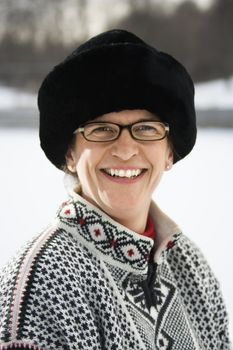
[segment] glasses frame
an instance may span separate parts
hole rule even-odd
[[[146,142],[144,141],[159,141],[163,139],[168,136],[169,132],[169,125],[168,123],[159,121],[151,120],[145,119],[147,120],[140,120],[134,123],[128,124],[127,125],[117,124],[119,123],[100,121],[90,122],[83,124],[72,133],[74,134],[81,133],[86,140],[90,142],[111,142],[117,140],[120,136],[122,132],[123,129],[127,129],[134,140]],[[91,124],[111,124],[115,125],[119,127],[119,134],[114,138],[110,140],[106,141],[89,140],[85,135],[84,130],[85,126]],[[165,132],[164,136],[158,139],[143,140],[134,136],[132,131],[132,127],[137,124],[143,122],[155,122],[164,126],[165,130]]]

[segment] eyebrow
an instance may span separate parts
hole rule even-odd
[[[143,118],[142,116],[142,118],[136,121],[133,121],[128,124],[132,124],[145,121],[150,121],[163,122],[159,119],[155,118],[149,119],[150,118],[146,119],[148,118],[146,117]],[[118,121],[108,120],[100,120],[102,119],[98,120],[94,119],[91,121],[89,122],[95,122],[97,123],[99,122],[103,123],[101,122],[112,123],[121,124],[120,121],[116,122]],[[100,116],[99,118],[101,118]],[[123,123],[122,125],[124,125]]]

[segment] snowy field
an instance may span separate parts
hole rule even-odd
[[[171,171],[166,173],[154,198],[161,207],[165,211],[180,225],[184,232],[198,244],[206,256],[221,284],[231,320],[231,335],[233,335],[233,280],[232,276],[233,258],[232,248],[233,244],[232,210],[233,206],[233,158],[232,154],[233,144],[233,129],[205,129],[199,130],[197,143],[192,153],[185,159],[173,167]],[[1,129],[0,134],[0,146],[2,170],[0,174],[0,186],[1,200],[0,205],[1,219],[0,223],[1,247],[0,266],[2,266],[26,240],[46,226],[54,214],[58,206],[66,197],[63,182],[63,174],[49,163],[40,149],[37,132],[33,130]]]

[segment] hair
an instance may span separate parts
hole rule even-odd
[[[66,156],[65,158],[65,163],[61,166],[61,170],[66,174],[73,176],[73,177],[78,179],[78,176],[76,172],[73,172],[69,170],[66,162]],[[74,149],[74,147],[76,139],[76,135],[75,133],[72,137],[70,142],[67,148],[66,154],[67,153],[69,149]]]

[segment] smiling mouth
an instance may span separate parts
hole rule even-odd
[[[146,171],[148,170],[146,169],[115,169],[107,168],[105,169],[101,169],[101,171],[110,176],[114,178],[123,178],[132,179],[136,178]]]

